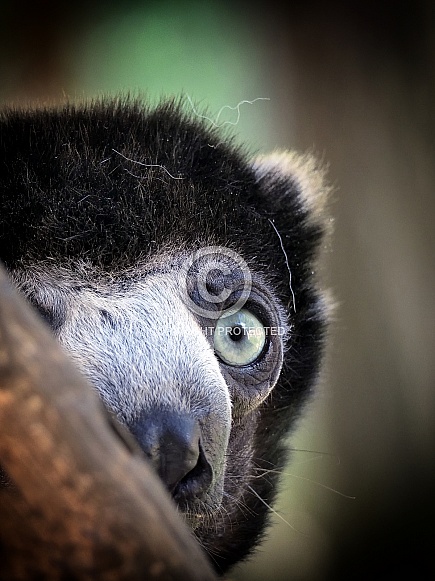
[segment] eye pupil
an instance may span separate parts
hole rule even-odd
[[[239,325],[235,325],[230,328],[228,332],[229,335],[232,340],[232,341],[237,342],[241,341],[245,335],[245,330],[243,326]]]

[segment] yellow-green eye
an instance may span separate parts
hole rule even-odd
[[[235,366],[243,366],[253,362],[259,357],[263,350],[266,340],[266,331],[260,320],[252,313],[246,309],[242,309],[235,313],[227,316],[221,317],[217,322],[214,334],[214,348],[215,352],[223,362]]]

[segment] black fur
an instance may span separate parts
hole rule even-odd
[[[228,453],[224,505],[212,527],[197,528],[196,532],[217,570],[223,571],[247,554],[261,537],[267,518],[266,504],[273,503],[278,475],[286,460],[285,438],[318,374],[326,323],[324,311],[313,273],[315,259],[323,234],[323,223],[312,220],[294,181],[284,175],[267,184],[255,175],[243,151],[222,140],[222,134],[201,121],[182,112],[182,107],[173,102],[163,104],[154,110],[148,110],[142,104],[118,100],[83,106],[70,105],[56,109],[22,110],[5,109],[0,118],[0,258],[10,271],[40,259],[62,262],[81,257],[103,269],[121,271],[152,255],[162,247],[194,249],[211,245],[226,246],[238,252],[266,278],[291,317],[292,328],[281,375],[272,393],[259,408],[234,420]],[[279,233],[291,267],[292,285],[297,308],[294,312],[288,271],[278,235],[270,221]],[[257,467],[272,471],[263,478],[258,476]],[[164,167],[146,167],[134,162],[143,161]]]

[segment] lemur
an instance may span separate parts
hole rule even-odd
[[[0,115],[0,256],[16,286],[23,292],[109,409],[137,440],[220,574],[247,555],[261,539],[287,455],[286,438],[315,384],[321,364],[328,319],[327,303],[317,281],[317,259],[329,221],[324,210],[328,190],[321,167],[309,157],[282,151],[253,157],[204,119],[187,112],[181,101],[169,100],[151,108],[137,99],[105,99],[85,104],[30,109],[4,108]]]

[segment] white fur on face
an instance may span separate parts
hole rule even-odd
[[[181,300],[173,274],[156,274],[133,284],[126,290],[116,290],[111,294],[102,294],[93,289],[86,289],[71,294],[67,307],[67,318],[59,333],[59,340],[99,392],[107,405],[126,423],[133,421],[144,411],[148,411],[156,407],[174,409],[200,417],[212,413],[227,421],[230,416],[230,401],[227,387],[214,354],[200,326]]]
[[[217,359],[201,327],[182,299],[182,282],[178,271],[144,274],[122,284],[92,276],[92,269],[77,269],[78,274],[66,273],[65,269],[33,269],[15,278],[19,286],[31,288],[39,304],[50,306],[56,302],[63,305],[65,319],[56,334],[61,344],[97,391],[108,408],[127,426],[139,418],[141,414],[164,409],[188,414],[199,421],[205,442],[204,448],[213,456],[214,483],[212,492],[214,503],[222,496],[225,463],[225,455],[231,427],[231,403],[228,387],[221,373]]]

